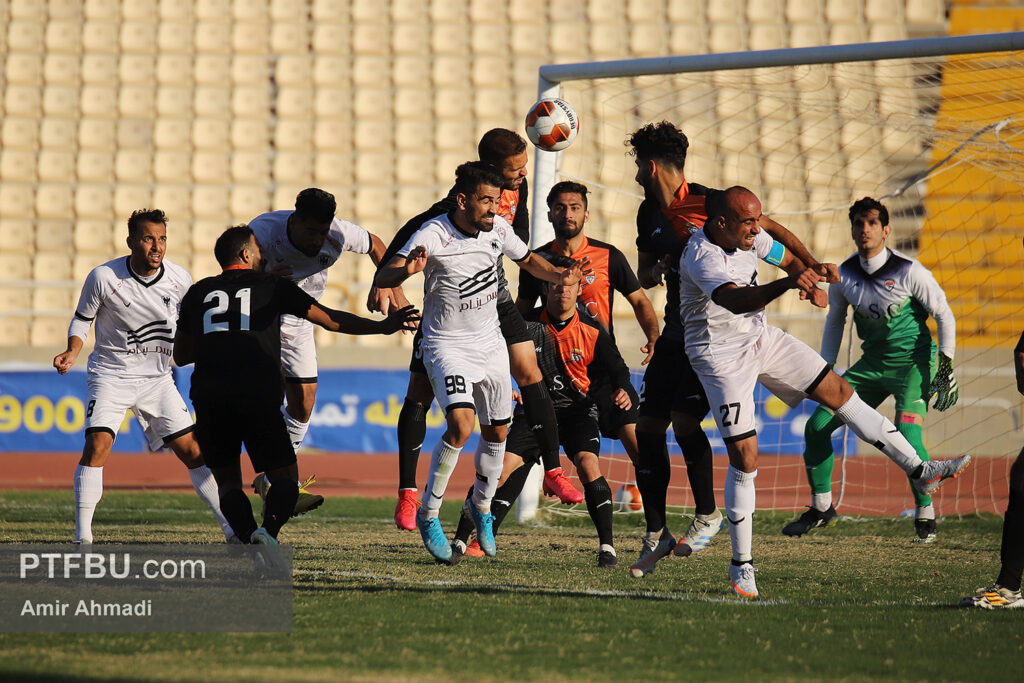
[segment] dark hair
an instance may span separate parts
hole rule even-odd
[[[562,194],[571,193],[575,193],[581,195],[584,207],[588,209],[588,190],[585,185],[572,181],[561,181],[553,186],[547,195],[546,202],[549,208],[551,207],[557,197]]]
[[[138,236],[141,230],[143,222],[162,223],[166,228],[167,218],[163,211],[158,209],[139,209],[133,211],[127,222],[129,236],[134,238]]]
[[[631,148],[629,153],[638,159],[645,161],[652,160],[667,164],[679,170],[683,169],[688,148],[688,140],[685,134],[673,124],[667,121],[662,121],[655,124],[648,124],[635,131],[627,139],[627,143]]]
[[[246,223],[228,228],[217,238],[214,249],[214,256],[222,268],[231,265],[239,260],[239,255],[243,249],[247,247],[254,234],[252,229]]]
[[[503,185],[503,177],[495,167],[482,161],[462,163],[456,170],[456,179],[455,186],[456,192],[467,195],[473,194],[481,185],[488,185],[501,189]]]
[[[480,160],[499,168],[507,158],[523,153],[526,148],[526,141],[514,131],[501,128],[496,128],[488,131],[482,136],[478,145],[478,154]]]
[[[294,215],[301,219],[310,219],[318,223],[327,223],[333,220],[336,212],[336,201],[334,196],[330,193],[318,188],[308,188],[301,191],[296,198]]]
[[[544,253],[543,256],[552,266],[563,269],[571,267],[575,262],[573,259],[563,254],[553,253]]]
[[[860,213],[865,213],[873,209],[878,210],[879,214],[879,219],[884,227],[889,224],[889,214],[887,208],[880,202],[870,197],[864,197],[853,204],[849,210],[849,218],[851,225],[856,215]]]

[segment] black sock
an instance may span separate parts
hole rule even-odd
[[[711,445],[703,429],[698,427],[694,432],[684,436],[675,431],[676,439],[683,453],[687,469],[687,475],[695,503],[695,513],[705,515],[714,513],[717,508],[714,492],[713,471],[713,459]]]
[[[543,467],[547,471],[560,467],[559,454],[559,439],[554,407],[544,381],[520,387],[520,391],[523,401],[523,406],[529,426],[539,445]]]
[[[276,538],[281,528],[293,513],[298,496],[298,481],[288,478],[279,478],[271,481],[271,485],[266,497],[265,514],[263,521],[263,526],[272,537]]]
[[[399,489],[417,489],[416,474],[419,455],[426,434],[426,419],[427,407],[418,402],[406,398],[400,412],[397,426],[398,442]]]
[[[495,518],[493,525],[495,533],[510,510],[512,506],[521,493],[530,472],[535,463],[531,462],[526,462],[510,474],[504,483],[498,488],[492,501],[491,511]]]
[[[250,501],[241,489],[227,490],[220,498],[221,512],[230,524],[233,531],[242,543],[248,543],[251,535],[257,527]]]
[[[1011,590],[1020,590],[1024,565],[1024,480],[1024,449],[1010,471],[1009,500],[1004,520],[1000,557],[1001,561],[1001,569],[996,582]]]
[[[475,526],[470,516],[463,511],[460,515],[458,525],[453,540],[461,540],[464,544],[468,544],[470,535],[475,531]],[[473,486],[470,487],[465,500],[472,504],[471,498],[473,491]]]
[[[583,484],[585,499],[589,514],[596,527],[600,544],[613,546],[612,493],[606,480],[603,476],[591,482]]]
[[[638,445],[638,466],[636,470],[637,485],[642,495],[647,532],[662,530],[665,526],[667,489],[670,481],[670,467],[665,433],[644,432],[638,430],[636,433]]]

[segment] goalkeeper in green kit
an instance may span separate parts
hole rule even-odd
[[[885,243],[891,231],[887,207],[868,196],[854,203],[849,211],[851,233],[858,252],[840,265],[840,282],[829,287],[829,310],[821,346],[821,356],[834,364],[842,341],[848,307],[853,307],[855,328],[862,343],[862,356],[843,376],[870,407],[876,407],[891,394],[896,402],[895,427],[912,444],[921,460],[931,460],[922,441],[922,427],[930,398],[937,397],[933,407],[942,412],[956,403],[959,391],[952,371],[955,345],[955,320],[944,293],[931,273],[916,260],[887,247]],[[843,422],[824,406],[819,406],[805,425],[805,451],[803,455],[812,492],[812,507],[782,529],[786,536],[800,536],[816,528],[834,524],[838,515],[832,503],[831,482],[834,461],[831,435]],[[937,530],[931,497],[914,491],[916,543],[933,542]],[[929,315],[935,318],[938,329],[938,354],[926,323]]]

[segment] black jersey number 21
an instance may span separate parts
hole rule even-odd
[[[248,331],[250,327],[250,304],[251,288],[243,288],[236,291],[233,297],[223,290],[216,290],[209,292],[203,300],[204,304],[214,303],[211,307],[207,308],[203,316],[203,334],[233,330]]]

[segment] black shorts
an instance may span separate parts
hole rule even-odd
[[[500,329],[507,345],[525,342],[532,342],[523,317],[521,313],[515,305],[510,296],[503,297],[499,296],[497,307]],[[422,327],[416,331],[413,341],[413,351],[409,366],[410,372],[426,375],[426,369],[423,362],[421,345],[422,341]]]
[[[289,437],[279,403],[248,404],[235,401],[211,401],[207,403],[193,399],[196,415],[195,435],[204,460],[209,467],[223,467],[238,466],[243,442],[255,472],[264,472],[296,464],[296,456]]]
[[[598,412],[598,419],[601,436],[618,441],[620,431],[623,426],[636,423],[638,415],[638,409],[639,399],[636,391],[631,384],[624,388],[630,397],[631,407],[627,410],[623,410],[613,403],[611,398],[613,391],[611,385],[604,384],[596,386],[592,386],[588,395],[596,404]]]
[[[638,416],[670,420],[672,412],[681,412],[701,421],[707,415],[709,406],[704,390],[686,355],[683,343],[663,336],[658,339],[652,360],[647,366],[639,393],[640,397]]]
[[[591,406],[586,408],[570,408],[556,409],[560,446],[571,459],[576,453],[583,451],[600,455],[600,434],[598,424],[596,407]],[[539,445],[521,406],[517,406],[506,443],[506,451],[518,455],[527,463],[540,462]]]

